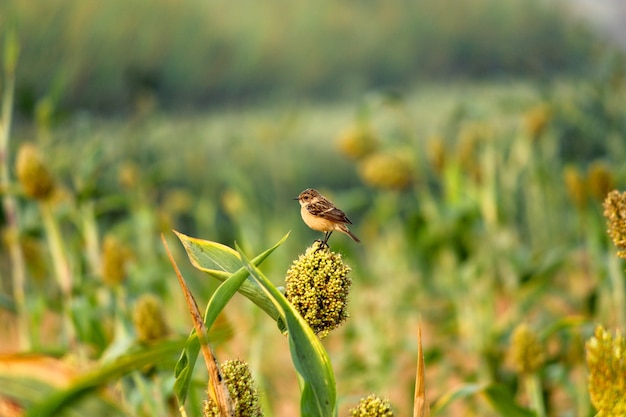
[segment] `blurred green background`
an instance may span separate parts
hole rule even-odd
[[[511,0],[504,2],[489,0],[422,2],[399,1],[334,3],[326,1],[297,3],[281,0],[266,4],[243,0],[227,3],[135,0],[131,3],[119,1],[97,3],[57,0],[48,2],[4,0],[0,25],[5,27],[17,24],[22,46],[18,84],[18,106],[27,113],[43,95],[51,95],[63,109],[87,108],[117,112],[127,108],[138,94],[151,92],[170,110],[193,104],[218,106],[224,103],[261,102],[267,98],[286,97],[290,99],[355,97],[371,88],[394,87],[404,90],[421,80],[484,79],[515,76],[543,78],[560,73],[581,74],[591,66],[594,42],[580,24],[568,19],[568,12],[550,2]]]
[[[626,318],[623,270],[606,235],[601,203],[610,189],[623,187],[625,177],[626,87],[624,54],[562,3],[536,0],[493,0],[294,2],[137,0],[133,1],[0,0],[0,36],[15,33],[20,54],[16,69],[13,126],[8,150],[11,184],[2,194],[17,199],[18,241],[26,262],[24,306],[16,305],[9,247],[15,236],[6,232],[0,259],[1,352],[29,351],[75,358],[76,368],[98,366],[138,342],[132,310],[145,293],[158,296],[172,337],[185,337],[192,325],[158,235],[164,232],[202,309],[218,283],[192,269],[170,229],[232,246],[235,240],[254,256],[291,231],[289,239],[261,267],[276,285],[282,285],[287,267],[319,234],[305,228],[293,197],[307,187],[317,188],[347,213],[361,245],[340,234],[329,241],[353,268],[350,319],[324,341],[336,371],[340,415],[371,391],[390,398],[399,415],[409,415],[412,406],[417,324],[421,319],[426,353],[427,395],[432,404],[458,387],[491,382],[501,383],[516,404],[528,406],[528,396],[507,356],[511,331],[524,322],[539,333],[547,357],[539,373],[549,416],[587,416],[593,413],[587,396],[583,344],[597,323],[624,329]],[[219,360],[235,357],[250,360],[269,415],[297,415],[298,395],[285,341],[271,322],[244,299],[235,298],[224,315],[231,334],[218,349]],[[122,378],[120,415],[177,415],[171,399],[172,371],[177,355],[170,355],[156,372]],[[43,205],[22,193],[13,167],[19,146],[33,141],[57,185],[54,198]],[[61,260],[70,266],[72,297],[58,291],[54,276],[55,261],[45,209],[62,236]],[[439,415],[504,415],[481,397],[466,395]],[[121,280],[106,280],[106,238],[123,247]],[[28,329],[28,345],[19,336],[20,316]],[[196,408],[202,399],[203,375],[198,375]],[[5,211],[0,226],[9,226]]]

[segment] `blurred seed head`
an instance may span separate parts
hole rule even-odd
[[[546,129],[552,117],[552,113],[550,108],[547,104],[543,103],[529,109],[524,116],[524,127],[526,132],[531,139],[536,139],[542,135]]]
[[[235,417],[258,417],[263,415],[260,405],[259,395],[247,363],[237,360],[227,360],[220,366],[222,375],[226,384],[231,398],[235,405]],[[207,398],[204,403],[203,410],[204,417],[220,417],[220,412],[218,407],[209,394]]]
[[[518,373],[522,375],[526,375],[535,373],[543,366],[545,359],[545,351],[536,333],[529,328],[524,322],[515,328],[511,337],[509,352],[509,357],[512,364]]]
[[[374,394],[369,394],[366,398],[362,398],[357,406],[351,409],[350,410],[350,417],[393,417],[393,412],[391,408],[389,400],[380,397]]]
[[[413,167],[406,155],[377,152],[363,159],[359,165],[359,173],[364,183],[370,186],[384,189],[397,190],[401,190],[410,186],[413,181]]]
[[[140,297],[135,304],[132,313],[133,323],[137,334],[138,340],[142,343],[150,343],[166,337],[169,332],[164,315],[164,309],[161,302],[156,296],[149,294],[145,294]]]
[[[19,147],[16,162],[16,171],[18,179],[26,195],[37,200],[42,201],[50,199],[53,195],[56,187],[55,181],[43,160],[36,145],[29,143],[25,143]]]
[[[622,193],[616,190],[612,190],[607,196],[603,204],[604,210],[604,215],[607,220],[608,228],[608,233],[613,242],[618,249],[617,256],[626,260],[626,192]]]
[[[434,171],[439,174],[443,172],[446,162],[447,154],[448,150],[446,148],[445,138],[441,136],[432,136],[427,142],[427,156],[431,166],[432,166]]]
[[[368,125],[362,124],[358,124],[347,129],[341,132],[337,139],[338,141],[339,150],[347,157],[355,160],[359,160],[375,151],[378,146],[378,138],[372,129]]]
[[[588,388],[592,403],[598,412],[597,416],[626,416],[626,340],[618,330],[614,336],[605,330],[602,326],[598,326],[595,331],[594,336],[589,339],[586,344],[586,355],[589,372]]]
[[[102,250],[102,279],[106,285],[113,287],[122,283],[126,276],[126,268],[131,256],[130,250],[116,238],[112,235],[108,235],[104,238]]]
[[[341,255],[333,252],[328,247],[320,248],[321,243],[317,241],[293,262],[286,275],[286,297],[320,338],[327,336],[329,332],[344,322],[348,318],[347,306],[348,296],[352,281],[348,275],[351,270],[342,260]]]
[[[483,174],[479,156],[482,144],[487,140],[492,138],[494,134],[492,127],[484,123],[467,123],[462,126],[457,135],[456,154],[455,153],[456,160],[460,167],[476,181],[480,181]]]
[[[166,212],[176,215],[176,214],[185,213],[189,212],[192,208],[194,204],[195,200],[194,196],[186,189],[172,189],[165,195],[163,203],[163,207]]]
[[[246,203],[245,199],[239,191],[229,188],[223,193],[221,201],[224,209],[232,218],[236,219],[245,211],[246,207]]]
[[[139,179],[140,174],[139,167],[135,164],[131,162],[126,162],[119,167],[118,174],[118,180],[121,186],[127,189],[132,189],[138,185]]]
[[[594,161],[590,166],[588,172],[588,177],[587,182],[590,195],[599,201],[602,201],[606,196],[614,187],[614,179],[613,174],[609,166],[605,163],[601,161]]]
[[[564,169],[563,175],[567,194],[576,208],[581,209],[586,208],[587,202],[587,190],[584,178],[578,168],[572,165],[567,165]]]

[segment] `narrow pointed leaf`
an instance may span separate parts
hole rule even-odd
[[[418,350],[417,354],[418,358],[416,376],[416,383],[414,397],[414,417],[430,417],[430,409],[425,394],[425,368],[422,344],[421,321],[418,325]]]
[[[237,248],[243,261],[249,272],[251,277],[263,290],[279,311],[287,327],[289,344],[292,360],[295,368],[301,378],[301,416],[319,416],[324,417],[336,415],[336,389],[334,375],[330,361],[326,352],[320,341],[305,321],[284,296],[262,273],[259,269],[250,263],[242,252]]]

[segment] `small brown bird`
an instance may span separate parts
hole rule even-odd
[[[325,237],[321,244],[326,245],[329,238],[333,231],[338,231],[346,234],[352,238],[356,243],[361,241],[348,229],[347,224],[352,224],[343,211],[339,209],[330,201],[320,194],[317,190],[309,188],[303,191],[299,196],[293,199],[300,201],[301,209],[301,217],[307,226],[316,231],[325,232]]]

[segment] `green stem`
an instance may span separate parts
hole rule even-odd
[[[54,268],[55,276],[63,297],[63,303],[65,330],[67,341],[71,344],[74,340],[74,334],[72,322],[71,304],[72,302],[72,278],[69,264],[66,258],[60,231],[57,221],[54,217],[53,210],[51,203],[43,200],[40,204],[40,209]]]
[[[56,279],[64,297],[68,298],[71,297],[72,283],[69,266],[65,258],[62,240],[59,228],[53,213],[52,205],[47,200],[40,203],[42,218],[52,258]]]
[[[99,243],[99,232],[95,217],[94,201],[89,201],[82,204],[80,208],[80,213],[81,217],[83,234],[85,242],[86,254],[91,274],[94,276],[98,276],[101,271],[101,261],[100,257],[101,249]]]
[[[531,409],[536,412],[537,417],[545,417],[546,415],[545,404],[544,404],[542,388],[541,382],[539,378],[536,373],[524,376],[524,382],[527,393],[530,399]]]
[[[9,237],[8,241],[9,253],[12,269],[12,277],[13,297],[15,304],[17,321],[19,345],[22,350],[29,350],[31,345],[29,334],[28,317],[25,302],[25,264],[23,252],[19,242],[19,224],[17,204],[15,199],[9,191],[11,183],[9,175],[9,142],[14,98],[15,80],[15,69],[17,58],[17,42],[14,32],[10,32],[7,36],[5,47],[5,80],[6,84],[2,98],[2,108],[0,118],[0,189],[2,196],[2,204],[6,225],[6,231]]]
[[[611,255],[609,257],[608,274],[611,285],[611,292],[613,300],[613,309],[616,315],[615,320],[618,328],[624,328],[626,324],[626,289],[624,275],[622,271],[621,262],[617,256]]]

